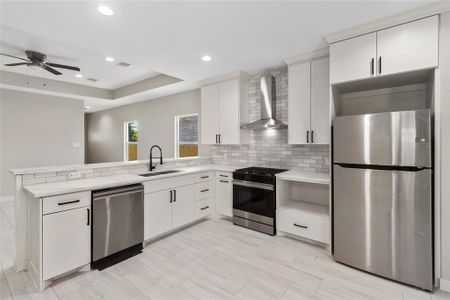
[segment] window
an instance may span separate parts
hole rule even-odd
[[[130,121],[124,123],[124,161],[132,161],[137,160],[137,153],[138,131],[138,125],[137,121]]]
[[[176,149],[175,150],[176,157],[180,158],[187,157],[198,157],[198,114],[191,114],[187,115],[175,116],[175,127],[176,131],[175,138],[176,136],[175,145]]]

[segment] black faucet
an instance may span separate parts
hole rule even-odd
[[[162,149],[157,145],[153,145],[150,150],[149,168],[149,170],[150,172],[157,167],[155,166],[157,165],[153,165],[153,161],[152,152],[155,147],[159,149],[160,153],[160,157],[156,157],[156,158],[160,158],[160,163],[162,166],[163,162],[163,158]]]

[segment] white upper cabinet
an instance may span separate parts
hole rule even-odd
[[[376,33],[371,33],[335,43],[330,45],[330,58],[331,68],[330,83],[336,83],[350,81],[361,79],[369,78],[375,75],[376,45]]]
[[[430,68],[438,67],[438,43],[439,21],[438,15],[392,27],[346,40],[340,41],[330,45],[330,61],[331,65],[330,80],[332,84],[352,81],[374,77]]]
[[[239,98],[239,82],[236,78],[235,80],[226,81],[218,84],[219,88],[219,101],[220,112],[219,119],[220,129],[218,132],[220,136],[219,139],[219,143],[224,144],[239,144],[240,127],[239,108],[239,101],[235,101]]]
[[[309,137],[307,137],[310,127],[310,120],[311,113],[310,109],[311,97],[311,64],[309,61],[304,63],[300,63],[289,67],[288,76],[288,93],[289,97],[288,104],[288,140],[289,144],[305,144],[309,142]]]
[[[410,71],[430,68],[438,66],[438,33],[439,21],[438,16],[431,17],[382,30],[377,32],[378,70],[378,75],[386,75]]]
[[[209,80],[201,89],[201,144],[241,144],[248,143],[249,139],[249,130],[240,128],[241,125],[248,123],[248,76],[240,73],[233,76],[215,80]]]
[[[288,85],[288,144],[330,144],[330,138],[329,89],[329,57],[320,58],[289,66]]]
[[[215,144],[217,140],[217,135],[220,130],[219,129],[219,85],[213,84],[201,88],[201,140],[202,144]]]
[[[314,144],[330,144],[330,133],[331,129],[330,118],[330,91],[329,68],[330,62],[328,57],[320,59],[312,60],[311,63],[311,130],[310,142]]]

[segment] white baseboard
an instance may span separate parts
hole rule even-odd
[[[439,283],[440,281],[440,289],[443,291],[450,292],[450,280],[447,280],[440,278]]]
[[[13,201],[15,200],[15,196],[13,195],[7,195],[9,196],[4,196],[0,197],[0,202],[4,202]]]

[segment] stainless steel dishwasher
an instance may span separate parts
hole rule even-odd
[[[102,269],[124,260],[141,252],[144,238],[144,190],[142,184],[131,185],[94,191],[92,195],[92,235],[91,268],[103,270]]]

